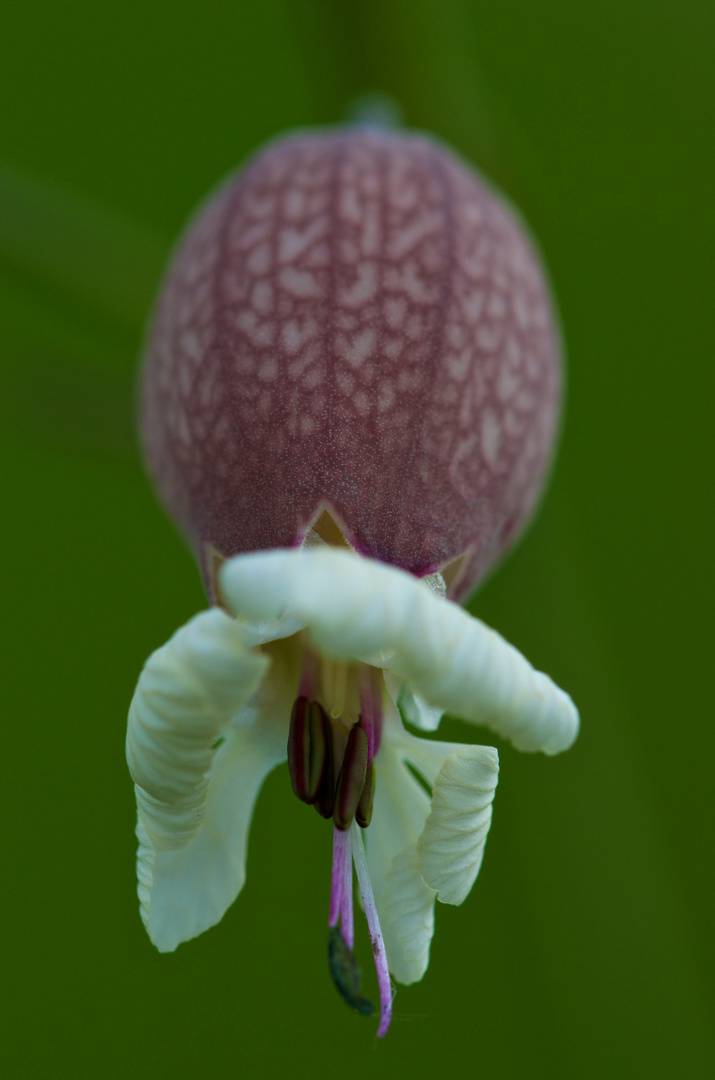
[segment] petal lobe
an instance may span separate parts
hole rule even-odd
[[[435,781],[430,813],[417,844],[419,870],[427,886],[437,892],[437,898],[444,903],[461,904],[470,891],[480,869],[492,814],[492,805],[498,778],[498,754],[492,747],[462,746],[444,762]]]

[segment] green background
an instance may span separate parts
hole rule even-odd
[[[485,1078],[709,1077],[715,1074],[713,890],[713,459],[715,7],[709,0],[250,0],[4,0],[0,29],[0,317],[2,482],[2,971],[0,1069],[6,1077],[378,1077],[464,1075]],[[351,1014],[337,998],[325,966],[330,833],[289,794],[285,771],[272,775],[259,802],[251,839],[247,888],[219,927],[167,957],[153,951],[140,924],[134,890],[134,802],[122,750],[127,706],[143,659],[204,603],[193,561],[157,505],[141,469],[132,428],[134,374],[144,321],[168,247],[194,205],[221,176],[264,140],[291,126],[340,121],[356,95],[375,88],[396,96],[410,125],[433,130],[488,173],[522,208],[544,248],[559,299],[569,354],[569,395],[562,445],[549,495],[529,536],[472,604],[474,609],[569,691],[581,708],[583,732],[573,751],[551,761],[501,748],[502,772],[484,867],[474,892],[460,910],[439,906],[431,966],[422,984],[397,991],[393,1029],[378,1045],[373,1022]],[[475,738],[456,721],[446,724],[447,738]]]

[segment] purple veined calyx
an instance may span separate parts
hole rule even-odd
[[[490,729],[520,750],[559,754],[575,740],[579,718],[571,699],[497,634],[458,606],[528,522],[551,459],[560,398],[559,335],[540,260],[521,222],[486,182],[439,143],[424,136],[355,128],[289,134],[261,151],[202,206],[172,258],[158,301],[143,367],[141,425],[145,458],[161,499],[196,553],[210,604],[147,660],[130,707],[126,752],[138,802],[138,873],[141,916],[153,943],[166,952],[217,923],[244,885],[247,838],[253,807],[267,773],[288,759],[288,778],[296,797],[332,823],[333,851],[329,905],[329,968],[344,1000],[359,1012],[371,1012],[353,955],[355,871],[374,954],[380,1000],[378,1036],[389,1028],[394,984],[419,981],[428,965],[436,901],[462,904],[480,869],[499,771],[495,748],[425,739],[410,731],[434,732],[444,711]]]

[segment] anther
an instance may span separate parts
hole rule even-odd
[[[382,699],[382,688],[383,675],[379,669],[363,664],[360,669],[360,724],[365,729],[368,739],[368,762],[372,761],[379,748],[383,724]]]
[[[287,749],[289,770],[292,788],[297,797],[305,803],[314,804],[319,797],[322,783],[328,770],[330,754],[331,732],[329,723],[324,711],[319,703],[310,701],[304,696],[300,696],[295,701],[291,715]]]
[[[336,926],[329,929],[328,948],[328,955],[330,972],[335,985],[344,1001],[356,1011],[364,1015],[373,1015],[374,1011],[372,1003],[361,995],[361,974],[359,966],[352,951],[346,943],[340,930]]]
[[[358,723],[350,729],[342,765],[335,792],[334,823],[339,830],[346,830],[351,825],[361,800],[365,785],[368,753],[368,738],[362,727]]]
[[[355,814],[355,819],[361,828],[367,828],[370,823],[372,815],[375,787],[375,772],[374,763],[370,762],[366,772],[365,780],[358,804]]]
[[[319,814],[326,819],[330,819],[333,815],[335,799],[335,781],[334,760],[335,754],[334,750],[332,729],[326,716],[326,722],[328,726],[327,749],[327,758],[322,778],[314,805]]]

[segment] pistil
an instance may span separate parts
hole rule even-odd
[[[393,993],[383,938],[367,865],[360,828],[356,823],[351,830],[346,831],[334,826],[329,925],[328,953],[331,976],[343,1000],[352,1008],[365,1015],[373,1015],[373,1005],[362,995],[360,969],[352,951],[354,938],[352,891],[352,866],[354,862],[373,949],[380,997],[380,1020],[377,1035],[382,1038],[390,1027]]]
[[[352,875],[352,846],[350,833],[334,827],[333,834],[333,850],[329,923],[330,928],[336,927],[340,920],[343,936],[351,949],[353,944]]]
[[[333,827],[333,852],[329,917],[329,929],[328,952],[331,975],[338,991],[350,1007],[363,1014],[372,1015],[374,1006],[361,994],[361,972],[353,954],[354,931],[352,895],[352,844],[350,832]]]
[[[352,852],[358,879],[363,906],[367,920],[373,948],[380,998],[380,1022],[378,1027],[377,1036],[382,1037],[387,1033],[391,1020],[393,994],[383,937],[373,893],[364,849],[361,831],[357,823],[352,826]]]
[[[353,954],[354,926],[352,891],[354,861],[374,954],[380,997],[380,1019],[377,1035],[383,1037],[391,1024],[392,988],[381,929],[368,871],[361,833],[371,822],[375,783],[374,758],[379,748],[382,731],[382,671],[367,665],[353,665],[317,658],[307,650],[297,698],[291,716],[288,743],[288,761],[293,792],[303,801],[313,805],[324,818],[333,818],[333,848],[330,897],[328,954],[331,977],[347,1005],[363,1014],[373,1015],[373,1005],[362,995],[360,969]],[[313,699],[317,691],[321,701]]]
[[[354,943],[353,889],[353,876],[352,845],[350,831],[342,833],[345,838],[345,845],[346,853],[343,863],[344,876],[340,912],[341,932],[348,947],[352,950]],[[334,833],[341,830],[334,829]]]

